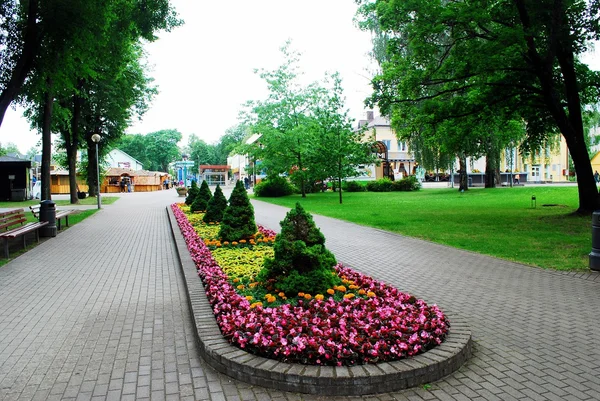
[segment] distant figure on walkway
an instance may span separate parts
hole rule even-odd
[[[168,189],[169,187],[169,180],[167,179],[165,179],[164,184],[164,189]]]
[[[120,184],[120,192],[125,192],[125,180],[123,179],[121,179]]]
[[[245,189],[249,189],[249,181],[248,177],[245,177],[244,179],[244,183]]]
[[[595,182],[598,183],[600,182],[600,175],[597,170],[596,170],[594,174]]]
[[[516,174],[514,177],[514,183],[516,184],[520,184],[520,178],[519,174]]]

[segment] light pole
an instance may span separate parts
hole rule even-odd
[[[98,134],[93,134],[91,138],[94,143],[95,143],[96,151],[96,159],[97,181],[97,205],[98,209],[101,209],[101,205],[100,184],[99,163],[99,159],[98,144],[102,137]]]

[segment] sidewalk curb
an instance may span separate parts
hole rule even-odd
[[[445,312],[451,323],[449,335],[441,345],[425,353],[398,361],[369,365],[360,365],[348,367],[315,366],[285,363],[250,354],[228,343],[222,336],[191,257],[170,206],[166,206],[172,232],[188,294],[188,301],[192,312],[200,353],[204,360],[216,370],[237,379],[251,384],[280,390],[323,395],[339,395],[354,396],[395,391],[439,380],[459,369],[472,353],[472,343],[471,332],[466,322],[456,315]]]

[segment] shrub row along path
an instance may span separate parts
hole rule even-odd
[[[123,194],[120,200],[0,268],[0,400],[90,400],[165,399],[180,400],[319,400],[316,396],[288,393],[251,386],[213,371],[198,355],[184,285],[171,235],[165,206],[181,200],[173,191]],[[473,357],[458,372],[430,386],[360,398],[326,397],[330,400],[362,399],[369,400],[509,400],[513,399],[584,400],[600,398],[600,352],[596,339],[600,329],[600,281],[595,273],[569,274],[545,271],[317,216],[315,220],[327,238],[327,245],[340,260],[365,273],[411,293],[464,318],[470,325],[475,343]],[[288,210],[254,200],[257,222],[276,229]]]

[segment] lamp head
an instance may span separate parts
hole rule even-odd
[[[101,138],[102,137],[98,134],[93,134],[91,138],[94,143],[96,143],[100,142]]]

